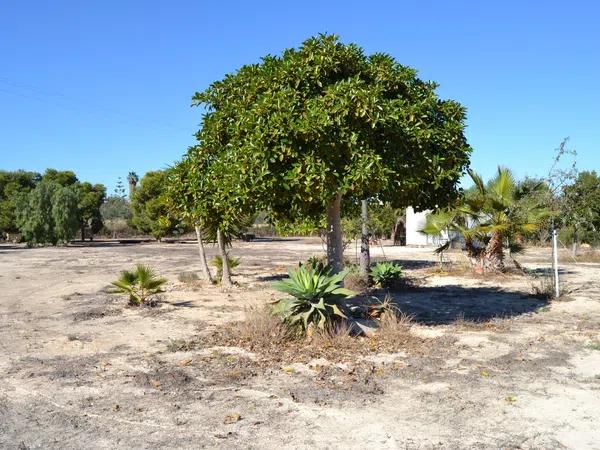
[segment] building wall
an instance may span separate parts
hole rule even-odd
[[[406,245],[423,246],[438,246],[441,244],[446,242],[448,237],[445,232],[441,237],[436,237],[425,235],[419,232],[425,225],[427,215],[431,212],[427,210],[421,212],[417,212],[411,207],[406,208]]]

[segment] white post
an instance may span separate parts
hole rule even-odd
[[[558,256],[557,237],[557,233],[556,228],[553,228],[552,234],[553,252],[553,264],[554,274],[555,294],[555,298],[559,298],[560,296],[559,276],[558,267]]]

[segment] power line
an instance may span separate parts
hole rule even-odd
[[[77,112],[83,112],[87,114],[97,114],[103,116],[105,119],[114,120],[133,126],[148,128],[161,128],[179,132],[184,131],[189,133],[190,129],[172,123],[150,119],[135,115],[124,113],[121,111],[93,102],[75,97],[59,92],[54,92],[32,85],[13,80],[4,76],[0,76],[0,93],[31,99],[56,107]]]

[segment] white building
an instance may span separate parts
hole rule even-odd
[[[427,210],[421,212],[417,212],[411,207],[406,208],[406,245],[411,246],[438,246],[446,242],[448,239],[447,233],[443,233],[442,237],[436,237],[423,234],[419,231],[425,226],[427,215],[431,212]]]

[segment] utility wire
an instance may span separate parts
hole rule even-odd
[[[0,76],[0,93],[36,100],[50,105],[56,107],[77,112],[83,112],[89,114],[97,114],[109,120],[118,120],[120,124],[125,124],[147,128],[161,128],[179,132],[184,131],[190,133],[190,129],[172,123],[150,119],[135,115],[124,113],[116,109],[82,99],[67,95],[63,93],[49,91],[34,85],[28,84],[13,80],[7,77]]]

